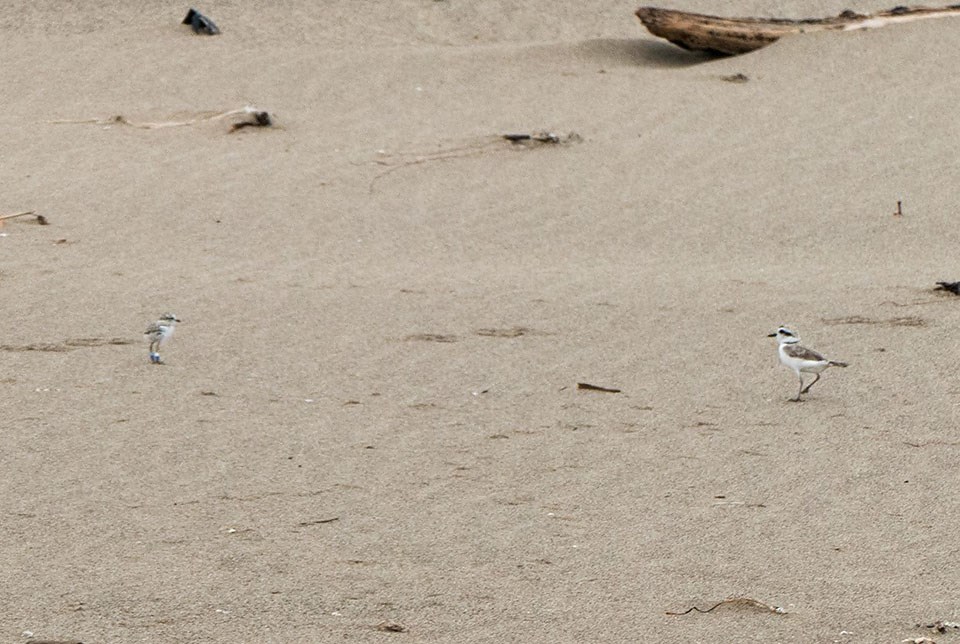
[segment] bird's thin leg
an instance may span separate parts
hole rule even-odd
[[[820,378],[820,374],[818,373],[816,374],[815,375],[815,379],[804,388],[802,389],[801,393],[807,393],[810,389]]]
[[[159,354],[160,338],[151,341],[149,351],[150,349],[150,361],[155,364],[159,364],[162,362]]]
[[[803,382],[802,375],[798,373],[798,377],[800,381],[800,388],[796,397],[796,398],[789,399],[794,402],[799,402],[801,401],[800,397],[803,392]]]

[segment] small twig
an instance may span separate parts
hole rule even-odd
[[[619,389],[606,387],[594,385],[587,383],[577,382],[577,388],[582,390],[586,390],[602,392],[613,393],[619,393],[622,391]]]
[[[701,613],[708,613],[723,605],[734,605],[759,609],[778,614],[784,614],[787,612],[781,607],[770,605],[748,597],[732,597],[719,602],[708,609],[703,609],[693,606],[685,611],[681,612],[675,612],[667,611],[666,615],[679,616],[688,614],[694,611]]]
[[[901,216],[903,215],[902,208],[902,201],[898,200],[897,203],[897,211],[892,215],[897,216]]]
[[[34,213],[36,212],[31,210],[13,214],[0,216],[0,221],[10,219],[36,214]]]
[[[331,517],[333,518],[322,519],[310,521],[303,521],[298,523],[299,526],[309,526],[328,523],[338,521],[340,517]]]
[[[502,135],[502,138],[512,143],[531,142],[553,144],[557,144],[561,142],[561,137],[551,132],[541,132],[532,134],[523,133],[517,134],[508,134]]]
[[[0,216],[0,222],[7,220],[26,216],[35,215],[37,223],[40,225],[49,225],[49,222],[45,216],[41,215],[36,215],[34,210],[33,212],[32,210],[8,215]]]

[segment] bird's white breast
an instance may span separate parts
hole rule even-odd
[[[175,327],[171,325],[164,325],[160,327],[160,343],[162,344],[169,340],[172,336],[174,332]]]

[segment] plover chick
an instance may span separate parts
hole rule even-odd
[[[786,327],[780,327],[776,333],[772,333],[767,337],[776,337],[779,344],[778,350],[780,362],[785,366],[793,370],[797,375],[800,382],[800,388],[796,397],[792,401],[799,402],[801,394],[807,393],[812,386],[820,379],[820,375],[827,367],[848,367],[847,363],[829,360],[825,358],[820,354],[799,344],[800,340],[798,335]],[[814,373],[816,378],[804,387],[803,373]]]
[[[161,358],[159,352],[160,347],[164,345],[172,336],[174,332],[176,323],[181,321],[173,313],[165,313],[155,322],[150,324],[147,328],[144,335],[149,342],[150,359],[151,363],[157,364],[161,363]]]

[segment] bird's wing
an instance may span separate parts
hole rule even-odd
[[[146,335],[155,335],[161,333],[161,328],[159,324],[155,322],[150,324],[147,328],[144,333]]]
[[[785,354],[793,358],[811,361],[825,361],[825,358],[819,353],[796,344],[789,345],[785,345],[784,350]]]

